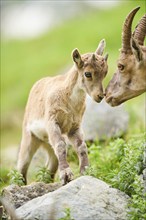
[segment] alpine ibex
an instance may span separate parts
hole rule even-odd
[[[66,155],[66,137],[74,147],[78,155],[80,164],[80,172],[83,173],[88,163],[87,148],[83,138],[81,127],[81,122],[83,114],[85,110],[85,104],[86,92],[97,102],[100,102],[104,96],[102,82],[108,70],[107,61],[108,55],[102,56],[105,46],[105,41],[103,40],[99,43],[98,47],[94,53],[88,53],[81,56],[77,49],[73,50],[72,56],[74,61],[74,65],[66,74],[53,77],[46,77],[35,83],[30,93],[27,104],[24,117],[23,126],[22,137],[18,159],[18,169],[21,173],[26,181],[27,170],[32,158],[38,147],[42,145],[47,150],[48,156],[48,162],[47,164],[53,179],[59,165],[59,175],[63,185],[72,180],[73,176],[72,172],[67,162]]]
[[[133,19],[136,13],[139,9],[141,7],[138,7],[131,11],[127,17],[123,26],[122,41],[122,48],[120,52],[120,56],[117,63],[117,68],[116,72],[113,76],[107,87],[105,92],[106,94],[106,101],[112,106],[116,106],[122,103],[143,93],[146,91],[146,47],[144,46],[143,46],[146,33],[146,14],[142,17],[138,25],[137,25],[133,34],[131,32],[131,28]]]

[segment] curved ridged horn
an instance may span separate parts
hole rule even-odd
[[[144,43],[144,39],[146,35],[146,13],[141,19],[136,27],[134,32],[133,35],[134,37],[137,41],[139,45],[143,45]]]
[[[123,26],[122,37],[122,48],[123,52],[127,52],[127,51],[131,52],[131,46],[130,42],[131,36],[131,28],[133,19],[136,13],[140,8],[141,7],[136,7],[138,8],[133,9],[128,15],[126,18],[126,19]]]

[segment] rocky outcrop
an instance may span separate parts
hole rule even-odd
[[[126,208],[128,200],[128,196],[122,192],[109,186],[109,185],[102,181],[93,177],[89,176],[83,176],[76,179],[64,186],[63,186],[52,192],[49,192],[46,194],[33,199],[27,202],[20,207],[16,209],[16,214],[20,219],[31,220],[57,220],[66,216],[65,209],[67,208],[70,213],[70,219],[79,220],[98,220],[96,219],[105,220],[127,220],[126,214],[127,212]],[[25,197],[25,195],[21,195],[21,197]]]
[[[114,107],[114,108],[108,105],[104,99],[101,103],[97,103],[94,101],[88,96],[87,95],[86,104],[86,109],[85,113],[83,117],[83,121],[82,125],[85,136],[85,140],[93,140],[96,138],[103,140],[107,138],[116,137],[118,137],[122,135],[126,132],[128,125],[129,120],[129,116],[127,112],[124,109],[122,105],[120,106]]]
[[[33,199],[41,196],[48,193],[57,190],[60,186],[61,188],[61,183],[54,183],[46,184],[42,182],[35,182],[29,185],[25,186],[18,187],[20,186],[17,185],[11,185],[3,189],[2,195],[3,193],[3,198],[11,204],[17,209],[18,208],[27,202]]]

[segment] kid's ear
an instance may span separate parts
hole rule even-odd
[[[72,53],[72,56],[74,61],[78,67],[79,68],[81,68],[83,65],[83,60],[82,62],[81,56],[78,50],[79,49],[74,49]]]

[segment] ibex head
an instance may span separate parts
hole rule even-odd
[[[78,72],[78,77],[79,87],[89,94],[94,101],[99,102],[103,99],[104,95],[103,86],[102,87],[102,82],[107,73],[108,69],[107,61],[108,55],[103,56],[102,57],[105,46],[105,40],[101,40],[98,46],[98,47],[94,53],[89,53],[81,55],[77,49],[74,50],[72,54],[74,62],[75,62],[76,68]]]
[[[139,23],[136,27],[134,33],[132,34],[131,28],[133,19],[136,13],[139,9],[141,7],[136,8],[130,12],[125,21],[123,26],[122,39],[122,47],[120,51],[120,55],[117,64],[117,69],[106,89],[106,101],[112,106],[116,106],[124,102],[141,94],[146,91],[146,47],[144,46],[143,46],[146,33],[146,14],[142,17]]]

